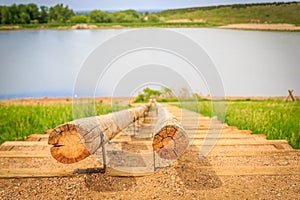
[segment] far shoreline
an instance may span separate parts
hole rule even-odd
[[[32,98],[0,99],[0,105],[40,105],[59,104],[73,104],[73,98],[71,97],[50,97],[36,98],[30,97]],[[254,101],[275,100],[280,100],[285,101],[287,97],[285,96],[225,96],[225,101]],[[132,103],[135,98],[136,97],[94,97],[96,98],[92,98],[97,103],[104,103],[108,104],[112,102],[119,102],[128,101],[128,100]],[[211,97],[203,96],[203,100],[210,100]],[[216,100],[224,100],[224,97],[216,97],[215,101]],[[300,96],[294,96],[297,101],[300,99]]]
[[[184,22],[182,23],[173,23],[151,24],[104,24],[99,25],[93,24],[86,24],[64,25],[57,25],[45,24],[35,25],[31,27],[29,26],[22,27],[22,25],[0,25],[0,31],[4,31],[33,30],[89,30],[106,29],[110,29],[143,28],[214,28],[219,29],[242,30],[266,31],[272,31],[295,32],[300,32],[300,27],[293,24],[263,24],[255,23],[257,24],[251,23],[235,24],[221,25],[223,26],[217,25],[211,25],[204,23],[194,23]]]

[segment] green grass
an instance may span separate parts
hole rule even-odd
[[[157,13],[160,16],[165,18],[165,20],[184,19],[188,19],[192,20],[197,19],[201,19],[205,20],[208,24],[216,24],[221,25],[241,23],[286,23],[300,25],[300,2],[292,2],[288,3],[276,3],[254,4],[235,5],[219,6],[204,7],[192,8],[180,9],[168,10]]]
[[[300,149],[300,101],[292,102],[287,102],[279,100],[270,100],[252,101],[247,100],[245,101],[226,101],[226,115],[225,122],[229,125],[236,126],[240,129],[247,130],[251,130],[255,133],[260,134],[265,134],[268,139],[284,139],[288,141],[293,148]],[[211,101],[200,101],[198,107],[191,104],[183,104],[180,106],[198,112],[207,116],[212,116],[213,107]],[[221,117],[222,113],[219,113],[215,108],[215,113]],[[221,102],[215,102],[215,105],[221,104]]]
[[[131,23],[98,23],[93,25],[97,25],[100,28],[112,28],[120,26],[126,28],[144,28],[149,27],[170,28],[175,28],[194,27],[211,27],[215,25],[201,22],[180,23],[180,22],[176,23],[160,22],[153,23],[149,22],[133,22]],[[66,29],[70,29],[76,24],[18,24],[12,26],[19,26],[19,28],[15,30],[31,29],[60,29],[58,28]],[[11,25],[0,25],[0,30],[12,30],[8,27]]]
[[[59,125],[73,120],[73,104],[55,104],[51,105],[0,105],[0,145],[5,141],[20,140],[24,140],[28,135],[36,133],[44,133],[48,129],[54,128]],[[129,108],[124,106],[119,106],[117,105],[112,107],[111,105],[100,103],[96,103],[95,108],[96,115],[106,114],[115,111],[127,108]],[[88,116],[92,113],[81,113],[80,116]]]

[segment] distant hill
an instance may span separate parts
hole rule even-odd
[[[155,13],[166,21],[173,22],[205,22],[211,25],[221,25],[243,23],[287,23],[291,24],[300,25],[300,2],[278,2],[274,3],[245,4],[239,4],[219,6],[201,7],[178,9],[167,10]]]

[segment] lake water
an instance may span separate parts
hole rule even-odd
[[[101,30],[69,30],[65,31],[51,30],[5,31],[0,32],[0,98],[37,97],[72,96],[77,78],[83,65],[96,48],[118,35],[132,30],[126,29],[103,29]],[[287,96],[287,89],[295,89],[295,95],[300,95],[300,32],[281,32],[249,31],[197,28],[185,29],[169,29],[185,36],[197,43],[206,53],[214,64],[223,84],[225,95],[232,96]],[[113,63],[115,70],[108,71],[99,83],[96,93],[101,96],[111,95],[116,86],[115,82],[122,79],[116,74],[120,71],[124,73],[140,69],[140,73],[147,72],[147,65],[153,58],[157,66],[171,66],[181,65],[181,60],[161,51],[144,50],[123,57],[119,60]],[[184,64],[182,64],[182,74],[186,73],[185,78],[189,80],[193,92],[198,92],[204,95],[209,94],[209,86],[205,86],[205,80],[199,80],[190,73],[184,71]],[[128,88],[118,95],[132,95],[146,84],[135,86],[128,84]],[[173,78],[169,85],[161,84],[173,88],[181,88],[180,82]],[[168,70],[160,73],[167,73],[163,76],[168,78]],[[134,69],[129,67],[136,64]],[[133,75],[130,79],[136,79]],[[138,58],[139,62],[133,61]]]

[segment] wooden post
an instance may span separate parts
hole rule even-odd
[[[286,99],[287,102],[289,98],[291,98],[293,102],[294,101],[296,100],[294,96],[293,95],[294,90],[288,90],[289,95],[288,96]]]
[[[51,149],[51,153],[54,158],[58,161],[62,163],[67,164],[74,163],[84,159],[90,155],[96,152],[96,150],[106,143],[114,137],[123,129],[133,122],[141,116],[149,109],[149,105],[143,105],[136,108],[121,111],[105,115],[85,118],[78,119],[61,125],[57,127],[51,132],[47,143],[54,146]],[[103,142],[100,142],[100,134],[104,135]]]
[[[176,118],[165,108],[160,104],[157,103],[157,116],[158,120],[155,129],[155,134],[153,140],[152,147],[153,145],[153,150],[157,152],[160,157],[166,159],[177,159],[187,148],[189,144],[188,136],[182,126]]]

